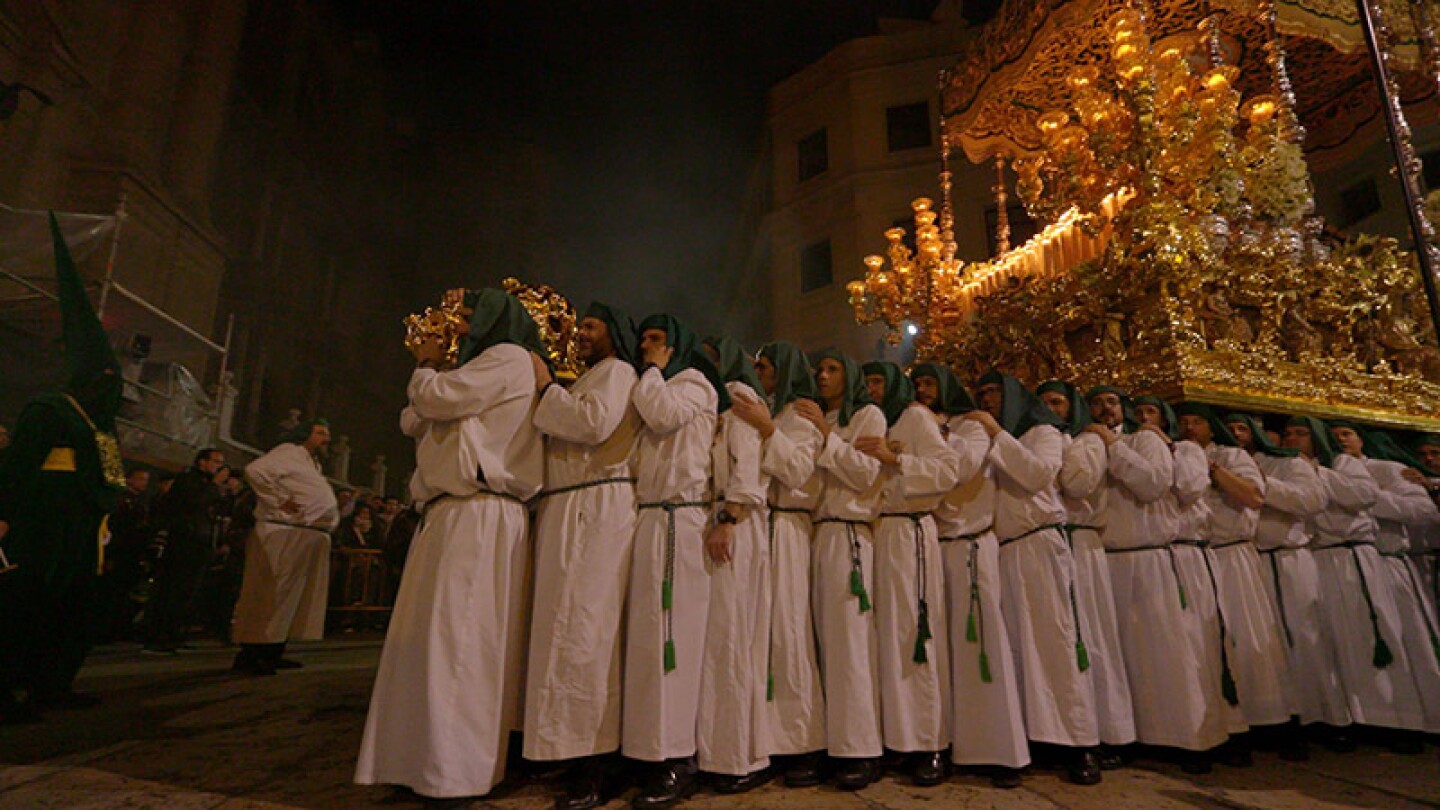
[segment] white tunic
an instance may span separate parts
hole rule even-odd
[[[612,752],[620,747],[622,632],[635,520],[635,499],[629,464],[639,429],[639,419],[629,400],[637,375],[630,364],[612,355],[588,370],[568,389],[550,385],[536,408],[532,423],[546,436],[546,489],[535,520],[535,591],[529,647],[525,715],[524,756],[532,760],[559,760]]]
[[[1179,532],[1180,493],[1200,501],[1200,491],[1192,492],[1187,478],[1177,478],[1177,458],[1163,440],[1150,430],[1121,435],[1108,447],[1107,489],[1100,521],[1103,525],[1124,663],[1132,691],[1137,737],[1143,743],[1204,751],[1223,741],[1226,734],[1210,697],[1220,689],[1204,666],[1198,638],[1202,636],[1192,600],[1184,599],[1172,542]]]
[[[1321,626],[1318,570],[1310,549],[1305,521],[1326,507],[1326,490],[1313,461],[1298,457],[1279,457],[1257,454],[1255,460],[1266,479],[1265,505],[1261,509],[1255,541],[1267,569],[1261,571],[1271,600],[1276,607],[1287,646],[1292,686],[1292,712],[1298,714],[1302,723],[1323,722],[1337,727],[1351,724],[1347,699]]]
[[[822,483],[814,468],[822,439],[817,427],[795,413],[794,402],[786,404],[775,418],[775,432],[764,442],[761,471],[772,478],[769,509],[772,592],[770,667],[773,697],[766,702],[772,755],[792,755],[822,751],[825,747],[825,705],[818,661],[811,601],[811,559],[812,511],[817,503]]]
[[[530,419],[535,397],[533,365],[528,350],[506,343],[493,346],[455,371],[415,370],[408,388],[410,407],[402,418],[403,428],[418,439],[415,495],[430,502],[409,553],[377,673],[356,770],[358,784],[401,784],[424,796],[444,798],[487,794],[504,776],[509,733],[520,726],[524,667],[525,610],[528,603],[527,513],[523,501],[538,493],[543,482],[543,444]]]
[[[1068,536],[1075,562],[1076,580],[1075,594],[1082,633],[1090,661],[1089,675],[1094,692],[1101,741],[1109,745],[1126,745],[1137,741],[1131,692],[1123,659],[1109,566],[1102,538],[1108,455],[1103,439],[1092,433],[1082,433],[1075,438],[1062,434],[1066,447],[1059,482],[1069,520]]]
[[[1340,453],[1329,468],[1319,467],[1329,497],[1326,509],[1311,518],[1314,554],[1320,578],[1321,625],[1338,666],[1354,723],[1414,730],[1424,729],[1424,714],[1402,642],[1402,623],[1387,570],[1374,545],[1378,527],[1371,510],[1379,498],[1379,487],[1361,459]],[[1374,665],[1377,632],[1395,659],[1383,669]]]
[[[232,636],[240,644],[279,643],[291,638],[311,640],[323,637],[329,578],[330,532],[338,522],[338,504],[314,457],[299,444],[284,443],[247,466],[245,476],[257,494],[256,524],[247,540],[245,566],[240,597],[236,603]],[[281,508],[289,502],[298,508],[298,512]]]
[[[848,425],[838,425],[838,410],[826,414],[831,429],[816,460],[822,483],[821,499],[817,506],[812,575],[812,598],[825,693],[827,749],[832,757],[870,758],[882,755],[877,632],[873,600],[875,596],[874,557],[870,524],[878,514],[880,461],[855,449],[850,443],[859,436],[886,436],[886,421],[878,407],[868,404],[854,411]],[[852,575],[857,572],[865,593],[863,598],[852,591]]]
[[[733,526],[730,563],[716,563],[706,556],[711,573],[711,592],[702,668],[698,729],[698,761],[701,771],[740,776],[768,767],[771,747],[768,732],[766,698],[767,690],[770,602],[768,519],[766,508],[769,480],[761,469],[762,441],[756,429],[730,412],[719,416],[719,430],[712,449],[713,492],[717,505],[740,504],[747,508],[746,517]],[[726,384],[731,400],[743,397],[758,398],[759,394],[743,382],[733,381]]]
[[[998,541],[993,530],[995,502],[995,478],[987,457],[992,442],[982,426],[961,416],[951,416],[949,444],[959,457],[959,484],[935,509],[945,570],[950,648],[952,760],[958,765],[995,765],[1012,768],[1023,768],[1030,760],[1020,691],[1003,610]]]
[[[1055,481],[1063,464],[1064,441],[1059,431],[1051,425],[1036,425],[1018,439],[1003,431],[994,435],[988,458],[995,472],[997,488],[995,530],[1000,540],[1000,561],[1005,622],[1016,661],[1030,740],[1068,746],[1094,747],[1099,741],[1094,695],[1086,673],[1081,669],[1072,589],[1074,584],[1074,561],[1061,528],[1068,518]]]
[[[704,533],[709,517],[710,452],[715,434],[718,396],[701,371],[687,368],[666,381],[658,368],[650,368],[640,376],[631,397],[643,423],[636,451],[636,494],[638,505],[629,595],[622,722],[622,750],[626,757],[652,762],[695,755],[701,672],[710,592],[710,577],[703,550]],[[669,572],[671,607],[667,610],[663,598]]]
[[[889,430],[887,440],[900,443],[898,465],[882,467],[881,516],[874,529],[875,563],[875,592],[873,596],[878,627],[880,688],[884,742],[887,749],[902,752],[939,752],[949,745],[949,640],[946,620],[943,565],[932,511],[959,481],[959,459],[942,437],[932,412],[921,404],[911,402]],[[931,638],[921,638],[922,623]]]

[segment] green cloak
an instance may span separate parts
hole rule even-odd
[[[502,343],[513,343],[538,355],[550,364],[549,351],[540,338],[536,323],[519,299],[499,289],[487,288],[465,292],[465,305],[473,309],[470,319],[470,330],[460,342],[457,365],[463,366],[487,349]]]
[[[914,388],[910,380],[895,363],[883,361],[871,361],[862,365],[862,372],[864,376],[877,375],[884,377],[884,399],[879,405],[886,418],[887,426],[893,427],[907,408],[914,400]]]
[[[1292,416],[1287,423],[1287,427],[1300,426],[1307,428],[1310,432],[1315,458],[1326,467],[1331,467],[1338,452],[1330,435],[1328,427],[1325,422],[1317,418],[1309,416]]]
[[[1370,458],[1398,462],[1417,470],[1427,477],[1440,477],[1396,441],[1390,433],[1374,428],[1367,428],[1359,431],[1363,439],[1365,455]]]
[[[1067,424],[1061,429],[1073,436],[1078,436],[1091,422],[1088,400],[1082,397],[1078,388],[1071,382],[1059,380],[1050,380],[1037,387],[1035,392],[1037,396],[1050,392],[1057,392],[1068,398],[1070,405],[1070,417]],[[1127,399],[1122,395],[1122,403]]]
[[[912,383],[922,377],[934,379],[937,385],[938,393],[935,411],[951,416],[960,415],[976,410],[976,405],[968,392],[949,368],[943,365],[931,363],[922,363],[913,367],[910,375]]]
[[[997,420],[1005,430],[1018,439],[1036,425],[1049,425],[1063,430],[1059,417],[1034,393],[1027,388],[1016,377],[993,370],[982,375],[976,383],[978,401],[978,388],[990,384],[1000,384],[1003,390],[1001,419]]]
[[[666,333],[667,346],[673,349],[672,357],[666,367],[660,370],[664,379],[669,380],[682,371],[692,368],[702,373],[716,391],[718,398],[718,411],[723,412],[730,407],[730,398],[717,368],[703,352],[695,335],[683,322],[673,316],[662,314],[652,314],[644,319],[636,328],[637,335],[642,336],[645,331],[653,329]],[[643,374],[644,368],[643,359],[637,359],[637,367]]]
[[[765,400],[765,392],[755,371],[752,358],[737,341],[727,336],[712,336],[705,339],[704,343],[716,352],[717,357],[716,366],[723,382],[739,381],[750,387],[761,401]]]
[[[817,399],[814,375],[806,356],[795,344],[783,341],[778,341],[763,346],[758,354],[769,360],[776,370],[775,391],[770,395],[772,415],[778,415],[785,405],[797,399],[803,398],[813,400]]]
[[[1164,430],[1172,440],[1180,440],[1178,421],[1174,410],[1168,403],[1153,395],[1143,395],[1133,399],[1132,409],[1138,411],[1138,407],[1142,405],[1150,405],[1158,407],[1166,424]],[[1136,415],[1135,421],[1138,428],[1139,419]],[[1233,436],[1231,436],[1231,443],[1234,443]]]
[[[1299,453],[1295,449],[1282,447],[1273,444],[1265,433],[1263,424],[1258,417],[1251,414],[1239,413],[1230,413],[1225,420],[1227,426],[1231,424],[1244,424],[1250,429],[1257,452],[1274,457],[1294,457]]]
[[[1211,406],[1201,403],[1183,402],[1174,409],[1177,416],[1184,415],[1199,416],[1207,421],[1212,431],[1212,441],[1219,445],[1231,447],[1239,447],[1239,443],[1215,410]]]
[[[860,365],[847,355],[835,350],[824,350],[815,357],[815,366],[818,373],[820,363],[827,358],[840,363],[844,369],[845,379],[844,388],[839,409],[838,424],[843,427],[848,425],[855,412],[865,405],[874,404],[869,397]]]
[[[639,358],[637,346],[637,338],[634,323],[629,316],[617,308],[594,300],[590,305],[582,317],[592,317],[605,323],[617,356],[627,363],[634,365]]]

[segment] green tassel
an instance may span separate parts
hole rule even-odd
[[[865,593],[865,589],[861,572],[858,568],[852,568],[850,575],[850,593],[855,596],[860,597],[864,597]]]
[[[868,612],[873,608],[867,592],[862,587],[862,589],[859,595],[859,612],[863,613]]]
[[[985,683],[992,683],[992,677],[989,662],[988,655],[982,650],[979,655],[979,665],[981,681]]]
[[[1183,585],[1178,585],[1179,601],[1183,611],[1188,609],[1188,601],[1185,589]]]
[[[1393,662],[1394,658],[1390,649],[1381,635],[1377,632],[1375,638],[1375,643],[1373,659],[1373,665],[1377,668],[1383,669]]]
[[[973,643],[978,641],[977,622],[975,613],[971,612],[967,618],[965,637],[967,641]]]
[[[661,597],[662,605],[662,609],[666,611],[671,610],[673,603],[673,588],[671,580],[667,579],[662,581],[662,592]]]
[[[676,654],[674,641],[670,639],[666,639],[664,646],[663,659],[664,671],[668,673],[676,669]]]
[[[1076,653],[1077,663],[1079,671],[1083,672],[1088,670],[1090,666],[1090,662],[1087,648],[1083,641],[1076,641]]]
[[[931,640],[933,636],[928,616],[928,605],[922,601],[919,609],[918,634],[919,638],[925,641]]]
[[[1238,691],[1232,674],[1227,662],[1222,667],[1221,687],[1222,685],[1222,694],[1227,703],[1232,706],[1238,705]]]
[[[913,657],[914,663],[921,664],[928,664],[928,655],[925,640],[921,634],[917,633]]]
[[[773,702],[775,694],[775,684],[773,672],[767,672],[766,697],[767,702]]]

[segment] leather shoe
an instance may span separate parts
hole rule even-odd
[[[1101,769],[1097,757],[1093,751],[1087,749],[1078,752],[1067,767],[1067,777],[1074,784],[1088,786],[1100,783],[1102,779]]]
[[[730,795],[748,792],[773,780],[777,774],[776,770],[772,767],[767,767],[747,774],[738,776],[732,775],[712,775],[712,787],[717,794]]]
[[[621,794],[624,788],[623,780],[616,773],[612,773],[597,765],[588,764],[578,767],[567,779],[565,793],[555,799],[554,807],[558,810],[586,810],[604,805]]]
[[[232,670],[238,673],[249,676],[274,676],[276,671],[274,665],[262,658],[241,652],[237,656],[232,666]]]
[[[911,773],[913,782],[916,786],[925,787],[933,787],[944,781],[946,774],[944,760],[940,752],[923,752],[914,756]]]
[[[863,758],[847,758],[842,760],[836,774],[836,785],[840,790],[855,791],[863,789],[879,779],[880,773],[879,763],[875,759]]]
[[[1124,766],[1125,761],[1123,755],[1115,748],[1105,745],[1101,745],[1096,752],[1097,761],[1101,770],[1115,770]]]
[[[673,806],[693,794],[697,787],[697,768],[692,758],[665,761],[651,776],[632,800],[632,806],[638,810],[656,810]]]
[[[1005,767],[996,767],[992,772],[990,779],[992,786],[1002,789],[1012,789],[1020,787],[1021,783],[1021,771],[1017,769]]]
[[[784,784],[791,788],[799,788],[816,786],[822,783],[822,773],[823,755],[819,752],[813,752],[798,756],[784,773]]]

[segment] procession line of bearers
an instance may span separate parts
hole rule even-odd
[[[1431,571],[1408,557],[1440,520],[1413,461],[1385,435],[1301,416],[1290,420],[1279,448],[1254,417],[1165,402],[1101,386],[1083,394],[1058,380],[1031,392],[1009,375],[985,374],[971,396],[945,367],[922,364],[911,371],[822,352],[814,369],[794,344],[770,343],[753,359],[726,337],[700,341],[675,317],[652,315],[635,328],[616,308],[594,303],[580,324],[577,343],[589,370],[567,389],[554,383],[532,320],[512,296],[490,289],[465,294],[471,320],[455,367],[445,367],[439,342],[419,346],[401,424],[418,448],[412,496],[424,506],[380,662],[355,780],[404,786],[428,798],[485,795],[504,776],[508,733],[522,728],[525,759],[570,765],[558,808],[594,807],[618,795],[641,763],[636,808],[668,807],[694,792],[701,771],[719,793],[743,792],[783,773],[786,784],[862,789],[878,778],[888,750],[921,786],[940,783],[951,764],[984,769],[998,786],[1014,786],[1033,755],[1064,767],[1074,782],[1094,785],[1137,741],[1202,773],[1216,756],[1244,765],[1251,742],[1274,743],[1288,759],[1305,757],[1302,722],[1342,749],[1353,726],[1377,727],[1397,750],[1417,750],[1422,732],[1440,732],[1440,668]]]

